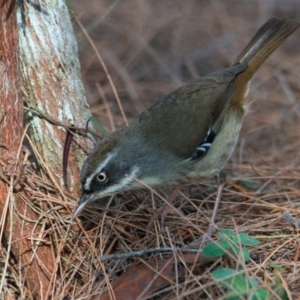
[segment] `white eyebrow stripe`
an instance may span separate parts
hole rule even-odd
[[[106,158],[97,168],[92,174],[88,177],[87,178],[84,185],[84,190],[90,191],[90,186],[91,182],[95,176],[96,175],[104,168],[111,159],[115,156],[115,152],[111,152],[113,153],[108,153]]]

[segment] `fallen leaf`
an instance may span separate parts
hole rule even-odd
[[[148,297],[157,291],[166,287],[176,280],[176,277],[182,277],[186,272],[184,264],[188,266],[192,265],[195,266],[203,265],[209,262],[216,260],[216,258],[210,258],[204,257],[200,254],[183,254],[181,259],[172,257],[168,259],[158,259],[156,258],[142,264],[135,266],[124,273],[113,282],[111,286],[113,290],[109,291],[105,291],[102,295],[93,296],[92,300],[108,300],[112,299],[121,300],[129,300],[142,299]],[[115,298],[111,298],[112,293]]]

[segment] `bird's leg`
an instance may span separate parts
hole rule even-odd
[[[183,187],[183,185],[179,185],[172,193],[167,199],[163,206],[160,207],[151,218],[151,219],[146,229],[149,231],[152,229],[154,221],[160,214],[161,217],[161,226],[164,227],[165,218],[167,214],[176,211],[172,205],[172,203],[176,197],[177,195]]]
[[[211,238],[213,233],[214,233],[216,227],[215,222],[216,217],[219,205],[221,198],[222,193],[225,183],[226,179],[226,175],[225,173],[221,171],[216,177],[217,182],[218,186],[216,200],[214,206],[213,213],[211,219],[211,221],[207,230],[206,236],[209,240]]]

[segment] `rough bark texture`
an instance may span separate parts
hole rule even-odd
[[[25,284],[23,288],[21,299],[25,299],[25,291],[27,287],[35,299],[47,299],[56,278],[59,262],[60,251],[64,244],[64,240],[58,235],[59,245],[54,243],[49,228],[53,228],[53,218],[48,213],[53,209],[48,205],[46,196],[50,194],[43,185],[40,189],[38,181],[32,181],[30,186],[26,185],[20,193],[12,193],[12,186],[7,182],[18,177],[21,164],[18,160],[17,153],[22,141],[23,129],[23,101],[27,107],[26,114],[31,140],[48,171],[56,183],[57,191],[62,189],[62,155],[65,136],[65,128],[52,124],[49,120],[56,120],[65,125],[75,125],[79,127],[85,127],[89,114],[80,79],[80,70],[76,43],[68,10],[64,1],[41,1],[37,4],[31,1],[0,0],[0,124],[1,128],[0,151],[0,212],[2,219],[0,226],[4,228],[4,236],[8,246],[8,250],[12,250],[19,264]],[[71,153],[69,169],[69,184],[74,196],[78,196],[79,184],[79,167],[85,156],[83,150],[78,146],[81,142],[77,138],[77,143],[71,147]],[[62,194],[55,194],[55,188],[50,191],[58,201],[66,201]],[[43,200],[37,204],[33,191],[37,191]],[[66,211],[67,204],[59,206]],[[39,176],[45,176],[39,168]],[[84,147],[89,147],[86,141]],[[10,175],[6,170],[11,170]],[[65,214],[71,214],[69,210]],[[0,298],[3,298],[0,290]],[[22,99],[19,95],[21,90]]]
[[[24,99],[28,106],[34,110],[37,108],[45,114],[67,126],[73,125],[84,128],[86,124],[89,114],[82,84],[80,80],[80,66],[78,58],[77,46],[72,27],[68,10],[64,0],[54,1],[42,0],[38,6],[26,1],[18,7],[18,22],[21,26],[19,39],[20,53],[21,79],[22,91],[24,91]],[[50,168],[59,183],[62,184],[62,155],[65,136],[65,128],[54,126],[48,121],[34,114],[29,114],[31,129],[31,136],[46,165]],[[85,156],[83,152],[73,147],[70,159],[69,186],[77,192],[79,187],[78,183],[79,173],[78,169]]]
[[[11,1],[7,1],[1,0],[0,3],[1,12],[0,17],[0,37],[1,41],[0,46],[0,84],[1,88],[0,91],[1,99],[0,103],[1,115],[0,121],[2,121],[1,126],[1,140],[10,150],[15,150],[18,148],[18,144],[16,143],[22,134],[23,106],[19,99],[18,94],[19,85],[18,82],[18,34],[16,20],[16,14],[12,5]],[[1,149],[1,157],[4,158],[9,154],[2,146]]]
[[[27,115],[27,119],[30,124],[30,137],[37,151],[42,158],[44,166],[48,168],[47,176],[54,178],[56,184],[62,188],[62,154],[67,131],[61,126],[53,125],[51,119],[67,126],[73,125],[84,128],[86,124],[89,114],[82,84],[80,78],[80,67],[76,42],[68,9],[64,0],[53,1],[43,0],[37,5],[30,1],[20,1],[17,13],[18,22],[20,30],[19,35],[21,90],[24,102],[31,111]],[[57,275],[57,269],[60,264],[57,259],[64,244],[63,240],[54,243],[48,230],[42,226],[46,223],[48,228],[52,228],[56,226],[52,221],[51,212],[53,208],[52,204],[42,201],[41,204],[45,212],[50,212],[49,217],[45,213],[46,220],[37,222],[39,226],[32,234],[36,237],[40,236],[48,242],[47,248],[41,243],[34,243],[39,252],[34,261],[37,270],[43,271],[43,275],[39,274],[40,279],[44,277],[45,281],[41,283],[36,294],[42,299],[46,299]],[[77,136],[77,143],[73,143],[71,149],[68,172],[69,189],[76,198],[79,193],[79,168],[85,156],[84,152],[78,145],[83,143]],[[57,200],[65,202],[66,198],[57,191]],[[87,140],[83,146],[88,147]],[[45,193],[46,198],[49,193]]]
[[[19,170],[17,153],[20,146],[23,129],[23,104],[19,96],[18,59],[18,31],[17,26],[15,1],[0,1],[0,72],[0,89],[1,139],[0,157],[1,161],[1,173],[2,177],[0,183],[0,208],[2,219],[1,227],[4,226],[4,233],[1,239],[1,247],[10,247],[18,261],[23,265],[31,261],[32,253],[27,251],[31,248],[31,243],[28,237],[32,236],[34,224],[24,224],[18,213],[23,215],[30,219],[34,219],[37,217],[30,208],[25,205],[18,195],[10,193],[10,185],[5,182],[4,178],[9,181],[11,177],[16,178]],[[35,295],[40,295],[42,285],[48,284],[49,280],[44,276],[44,272],[35,266],[31,264],[27,266],[28,276],[26,279],[27,286],[33,290]],[[36,252],[42,259],[45,253],[41,248]],[[0,298],[4,300],[3,290],[1,289],[0,294]],[[7,201],[13,205],[8,205],[8,209],[4,207]],[[10,209],[11,213],[7,213]]]

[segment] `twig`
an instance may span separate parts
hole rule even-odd
[[[156,247],[156,248],[145,249],[143,250],[132,252],[124,252],[122,253],[109,255],[103,256],[99,258],[101,262],[117,259],[127,258],[125,259],[136,257],[141,257],[145,256],[149,254],[158,253],[170,253],[177,252],[195,254],[200,254],[202,253],[202,249],[198,250],[199,249],[182,249],[169,247],[165,248]]]

